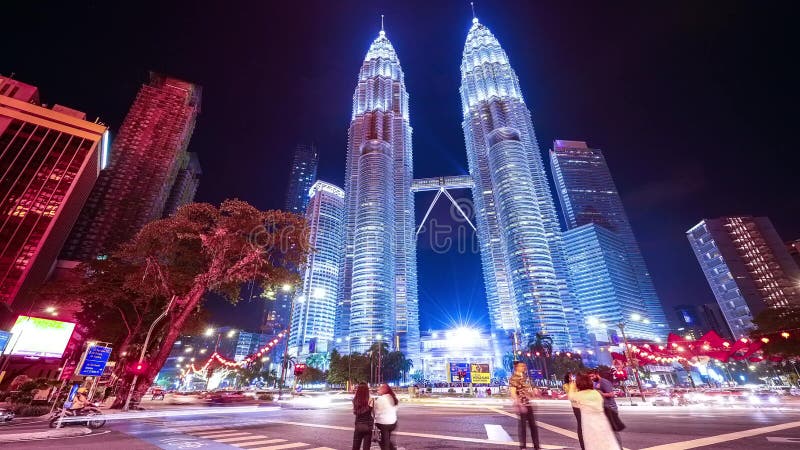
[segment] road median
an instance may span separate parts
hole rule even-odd
[[[91,434],[91,429],[84,427],[69,427],[67,428],[53,429],[45,431],[37,432],[14,433],[6,434],[0,434],[0,443],[20,442],[24,441],[57,438],[73,437]]]

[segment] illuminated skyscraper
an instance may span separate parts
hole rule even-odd
[[[475,18],[466,40],[461,67],[462,78],[460,91],[463,109],[463,126],[470,172],[474,181],[473,194],[489,310],[493,329],[520,330],[524,338],[529,339],[537,332],[551,336],[555,348],[567,349],[583,344],[582,321],[567,285],[567,275],[561,245],[560,228],[529,111],[525,104],[516,74],[510,65],[507,55],[491,32]]]
[[[202,171],[197,154],[192,152],[187,152],[182,158],[181,163],[181,167],[177,175],[166,203],[163,215],[165,217],[171,216],[182,206],[193,202],[200,182],[200,178]]]
[[[290,169],[290,175],[286,198],[285,210],[297,214],[305,214],[309,199],[309,191],[316,180],[318,164],[318,154],[314,145],[298,144],[295,149]]]
[[[340,283],[341,263],[343,259],[344,239],[344,190],[334,185],[318,180],[310,189],[310,200],[306,213],[309,229],[309,242],[313,252],[309,255],[303,276],[301,293],[295,299],[290,338],[290,350],[293,355],[303,356],[317,352],[327,352],[334,338],[335,315]]]
[[[348,136],[345,188],[346,215],[345,240],[344,282],[337,313],[351,319],[339,327],[337,335],[344,338],[351,336],[352,350],[363,350],[378,339],[389,343],[392,348],[396,338],[407,356],[414,359],[419,351],[419,330],[416,261],[416,242],[414,234],[414,205],[411,184],[413,171],[411,132],[408,110],[408,99],[402,70],[396,52],[382,29],[369,48],[360,71],[353,99],[353,111]]]
[[[0,304],[10,304],[13,309],[24,313],[29,305],[25,295],[30,287],[35,287],[45,281],[98,176],[104,154],[108,147],[107,130],[105,126],[87,121],[84,113],[58,105],[48,109],[38,104],[38,90],[33,86],[0,77]]]
[[[149,83],[142,86],[113,143],[109,167],[102,172],[62,252],[62,258],[80,261],[98,257],[115,250],[118,245],[130,239],[147,223],[162,217],[195,126],[196,117],[200,110],[201,90],[199,86],[182,80],[151,72]]]
[[[600,150],[589,148],[585,142],[578,141],[556,140],[550,153],[550,163],[562,212],[569,230],[588,224],[597,224],[614,233],[620,238],[626,249],[628,263],[632,266],[639,293],[638,307],[631,304],[622,312],[626,317],[636,312],[650,321],[649,327],[654,333],[662,338],[666,336],[668,329],[665,315],[637,241],[603,154]]]
[[[724,317],[735,339],[744,336],[754,329],[753,318],[767,307],[791,307],[800,308],[800,287],[796,284],[800,276],[800,269],[793,260],[769,219],[765,217],[736,216],[713,219],[705,219],[687,231],[687,236],[710,287],[714,294]]]

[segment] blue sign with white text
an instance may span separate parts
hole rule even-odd
[[[80,368],[79,375],[84,376],[90,376],[97,377],[102,375],[111,354],[113,348],[95,345],[89,348],[83,363]]]
[[[7,331],[0,330],[0,355],[4,351],[10,339],[11,335],[11,333]]]

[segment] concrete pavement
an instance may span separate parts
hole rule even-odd
[[[180,448],[274,450],[282,449],[315,450],[347,449],[351,446],[353,420],[348,405],[336,405],[323,409],[245,409],[210,407],[201,412],[184,410],[179,414],[162,414],[165,410],[153,411],[156,415],[145,415],[110,421],[107,426],[86,436],[14,444],[13,448],[28,449],[60,448],[71,449],[175,449]],[[769,409],[751,409],[735,410],[727,408],[623,406],[620,414],[628,427],[622,434],[623,444],[627,449],[675,450],[695,448],[714,449],[789,449],[800,443],[800,412]],[[449,401],[420,404],[403,402],[400,407],[396,444],[409,449],[485,449],[518,447],[515,416],[506,405],[455,404]],[[542,442],[547,449],[577,448],[574,417],[568,403],[546,401],[538,403],[536,412]]]

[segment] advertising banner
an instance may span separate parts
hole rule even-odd
[[[489,364],[480,363],[470,364],[471,378],[473,383],[485,384],[489,384],[491,381],[491,376],[489,366]]]
[[[471,383],[470,371],[469,363],[449,363],[450,382],[458,382]],[[464,378],[459,378],[459,372],[464,372]]]
[[[20,315],[11,330],[12,335],[3,354],[23,356],[58,358],[62,357],[64,351],[71,337],[75,327],[75,323]]]

